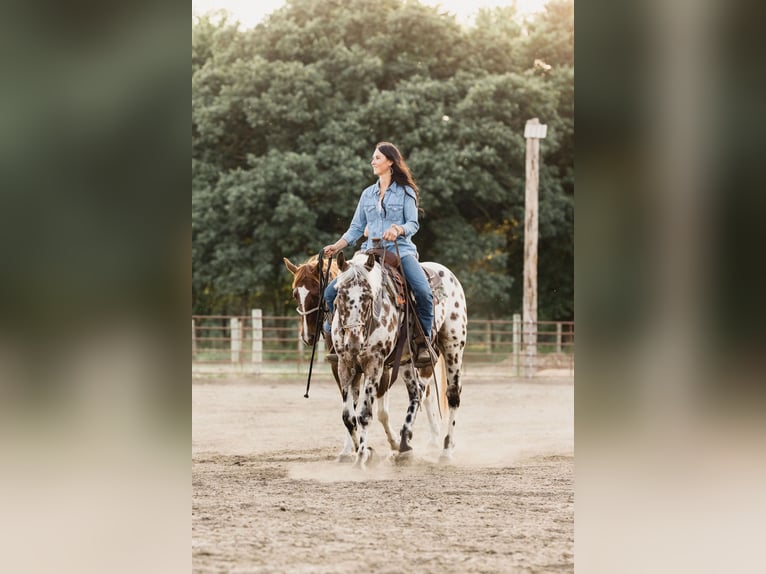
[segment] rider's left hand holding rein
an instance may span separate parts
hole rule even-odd
[[[401,227],[394,225],[392,225],[384,232],[383,237],[384,240],[393,241],[402,233],[400,233]]]

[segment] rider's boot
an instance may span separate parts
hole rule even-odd
[[[431,337],[425,338],[421,335],[416,338],[416,349],[414,361],[414,366],[417,368],[423,368],[435,365],[437,359],[437,355],[432,345]]]
[[[326,360],[331,363],[338,364],[338,356],[335,351],[333,342],[331,334],[331,327],[329,321],[325,321],[323,326],[323,330],[324,334],[326,347],[329,352],[326,356]]]

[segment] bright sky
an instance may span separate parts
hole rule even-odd
[[[225,9],[241,22],[245,28],[254,26],[264,17],[284,4],[284,0],[192,0],[193,13],[199,14],[216,9]],[[440,6],[441,11],[448,12],[456,15],[459,21],[468,22],[475,13],[481,8],[488,8],[513,4],[513,0],[419,0],[425,4]],[[530,14],[542,10],[546,0],[515,0],[521,14]]]

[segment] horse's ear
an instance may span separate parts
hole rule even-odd
[[[375,262],[375,258],[373,254],[369,254],[367,262],[365,263],[365,267],[369,272],[374,266]]]
[[[348,267],[343,251],[340,251],[338,254],[336,259],[337,265],[341,272],[345,271]]]
[[[297,271],[298,267],[292,263],[289,259],[285,257],[283,260],[287,269],[294,275]]]

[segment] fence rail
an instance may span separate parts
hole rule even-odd
[[[261,310],[255,309],[250,315],[236,316],[221,315],[192,316],[192,373],[238,372],[258,374],[281,373],[306,373],[311,356],[311,348],[304,345],[299,338],[299,316],[263,316]],[[469,319],[467,343],[464,353],[464,373],[472,376],[481,375],[493,376],[499,374],[522,377],[571,376],[574,371],[574,322],[540,322],[524,326],[519,315],[514,315],[512,320]],[[326,352],[320,338],[313,372],[330,374],[330,368],[323,358]]]

